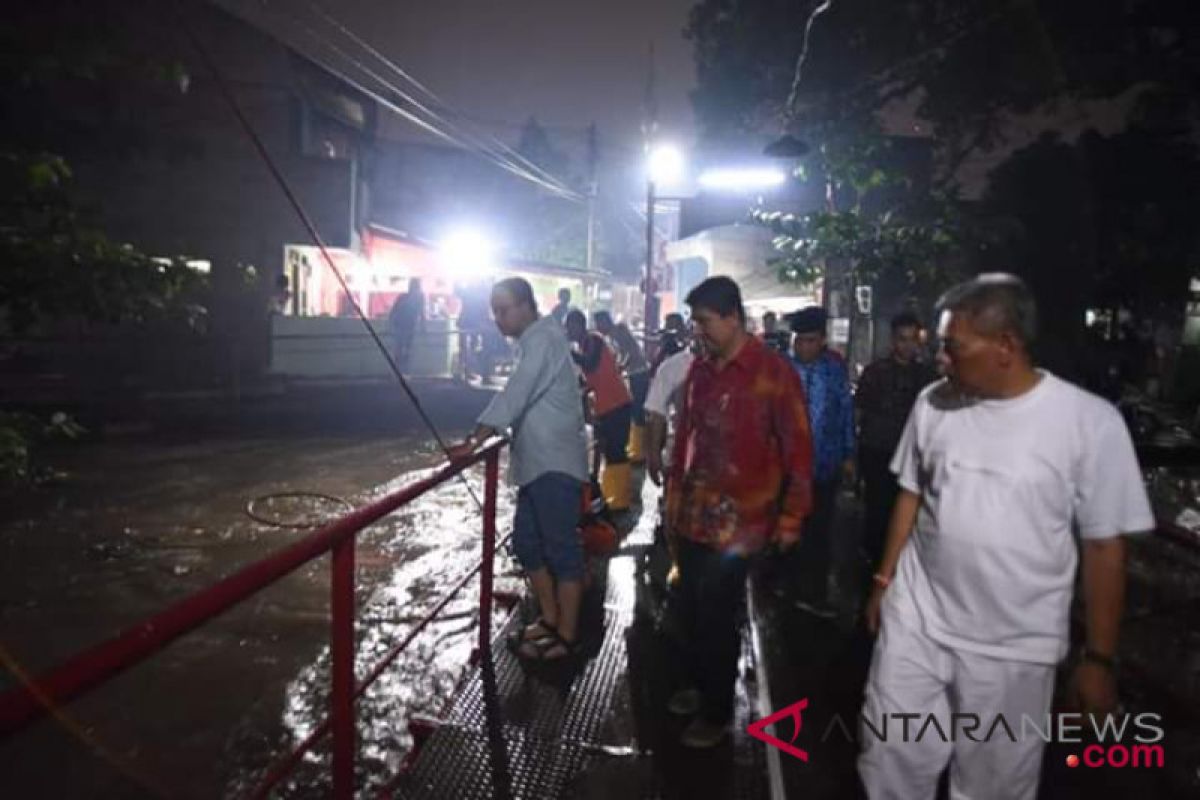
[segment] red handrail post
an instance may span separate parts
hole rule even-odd
[[[493,583],[496,536],[496,524],[499,469],[499,448],[495,448],[487,455],[485,466],[485,480],[481,569],[480,574],[480,590],[479,653],[482,658],[488,657],[491,640],[491,621],[493,601]]]
[[[331,712],[333,743],[332,758],[333,780],[333,795],[336,800],[352,800],[354,792],[355,728],[354,699],[354,604],[355,537],[347,537],[333,547],[331,569],[331,597],[332,617],[331,640]]]

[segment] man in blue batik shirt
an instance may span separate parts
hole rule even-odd
[[[805,524],[796,558],[799,562],[799,584],[796,588],[796,606],[817,616],[832,617],[836,615],[827,599],[831,554],[831,531],[839,485],[842,479],[852,480],[855,445],[854,408],[845,361],[826,347],[826,313],[821,307],[809,306],[791,315],[791,327],[793,332],[792,361],[803,383],[813,441],[813,509]]]

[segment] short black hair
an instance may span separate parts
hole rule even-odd
[[[564,317],[563,325],[565,326],[573,324],[580,324],[586,331],[587,327],[587,322],[586,317],[583,312],[578,309],[570,309]]]
[[[788,316],[791,330],[796,333],[819,333],[823,335],[827,335],[827,313],[822,307],[813,305],[801,309]]]
[[[664,319],[664,328],[669,330],[676,328],[683,331],[686,327],[686,322],[682,314],[678,312],[669,312]]]
[[[596,328],[603,324],[609,326],[613,325],[613,320],[610,313],[608,311],[601,310],[593,312],[592,317],[593,324]]]
[[[1012,333],[1029,349],[1037,340],[1037,315],[1036,302],[1028,285],[1017,276],[1007,273],[983,273],[948,290],[937,302],[938,313],[949,311],[966,314],[979,332],[989,334]]]
[[[914,327],[919,330],[924,327],[922,323],[915,313],[908,311],[903,311],[893,316],[890,321],[890,329],[894,333],[903,328],[910,327]]]
[[[509,277],[498,282],[493,286],[493,291],[502,290],[508,293],[518,304],[527,303],[533,312],[537,314],[538,308],[532,287],[526,279],[519,277]]]
[[[572,295],[570,289],[564,287],[559,289],[557,294],[558,298],[562,301],[569,301]]]
[[[739,287],[736,282],[726,276],[713,276],[703,281],[692,289],[685,298],[685,302],[692,310],[705,309],[726,317],[735,314],[744,325],[746,318]]]

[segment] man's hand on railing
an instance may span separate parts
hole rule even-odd
[[[497,433],[493,428],[482,424],[477,426],[474,432],[457,445],[452,445],[447,448],[447,455],[452,462],[468,458],[483,443]]]
[[[469,436],[461,442],[447,447],[447,454],[451,462],[462,460],[468,458],[475,450],[478,445],[478,443],[473,436]]]

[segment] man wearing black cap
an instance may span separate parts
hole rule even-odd
[[[826,313],[821,307],[809,306],[789,316],[794,334],[792,360],[804,386],[813,444],[813,510],[805,522],[798,554],[800,574],[796,606],[824,618],[836,615],[827,600],[828,576],[831,558],[830,536],[838,487],[844,474],[848,479],[853,475],[854,431],[854,411],[845,362],[826,347]]]

